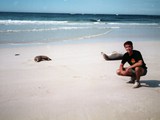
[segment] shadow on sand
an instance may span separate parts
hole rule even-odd
[[[160,80],[141,80],[140,83],[141,81],[141,86],[144,87],[152,87],[153,88],[160,87]]]

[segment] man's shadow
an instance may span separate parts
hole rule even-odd
[[[140,82],[142,87],[152,87],[153,88],[160,87],[160,80],[141,80]]]

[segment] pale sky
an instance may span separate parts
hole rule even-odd
[[[0,11],[20,12],[40,12],[59,13],[83,13],[102,14],[136,14],[155,15],[160,15],[160,0],[0,0]]]

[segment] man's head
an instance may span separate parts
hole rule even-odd
[[[126,50],[129,54],[132,54],[133,47],[133,43],[130,41],[126,41],[124,44],[124,46]]]
[[[125,46],[125,45],[129,45],[133,47],[133,45],[132,41],[126,41],[124,44],[124,48]]]

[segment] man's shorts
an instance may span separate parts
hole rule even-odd
[[[144,72],[142,76],[145,76],[147,73],[147,69],[142,68],[144,69]],[[135,74],[135,70],[133,69],[131,69],[131,72],[133,76]],[[123,68],[124,71],[126,68]]]
[[[144,71],[143,76],[147,74],[147,69],[144,69]]]

